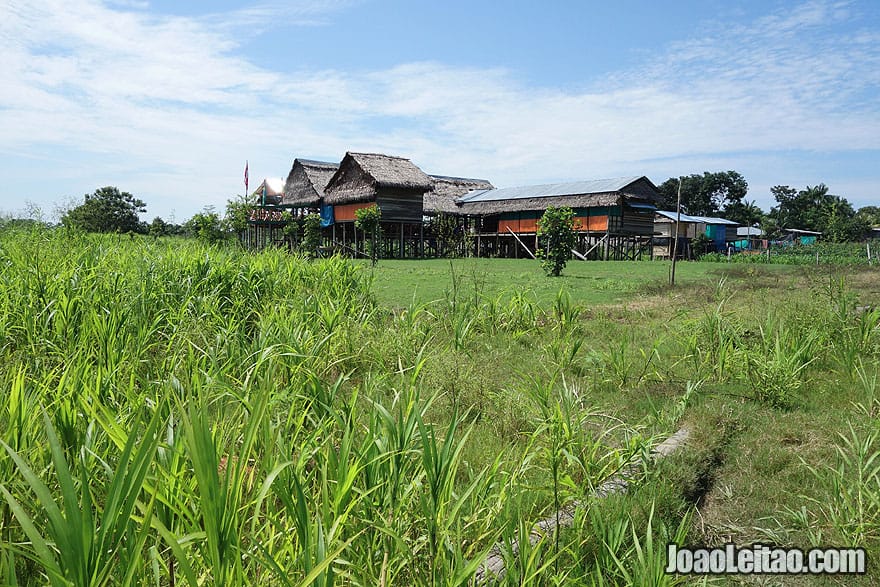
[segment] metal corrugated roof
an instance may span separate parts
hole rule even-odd
[[[630,177],[548,184],[529,186],[524,186],[477,191],[466,195],[459,199],[460,202],[475,202],[550,197],[604,193],[610,193],[618,191],[640,179],[642,176]]]
[[[691,223],[717,224],[724,225],[739,225],[736,222],[717,217],[710,217],[690,215],[681,212],[681,221]],[[672,211],[665,211],[657,210],[655,213],[665,217],[671,220],[677,220],[677,213]]]

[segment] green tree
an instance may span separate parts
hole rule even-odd
[[[870,227],[875,227],[880,226],[880,207],[876,206],[866,206],[858,209],[856,216],[866,223]]]
[[[864,217],[858,217],[852,206],[845,198],[829,193],[829,189],[824,183],[797,191],[787,186],[775,186],[770,189],[778,205],[771,209],[770,215],[781,228],[803,229],[822,232],[825,239],[836,242],[855,240],[860,239],[868,227]]]
[[[286,239],[291,247],[298,245],[300,242],[301,225],[298,219],[294,218],[293,214],[288,210],[284,210],[281,215],[281,219],[285,222],[281,232],[285,235]]]
[[[736,222],[744,226],[752,227],[758,225],[764,220],[765,214],[761,208],[753,201],[749,202],[745,201],[743,202],[734,202],[727,206],[724,213],[724,217],[729,220]]]
[[[96,190],[93,194],[85,194],[83,203],[69,210],[62,218],[62,224],[67,227],[79,228],[88,232],[146,232],[146,225],[140,222],[138,214],[146,212],[146,204],[129,193],[120,191],[117,187],[107,186]]]
[[[200,213],[195,214],[192,218],[185,223],[185,229],[188,234],[208,243],[215,243],[222,242],[226,237],[220,217],[211,207],[207,207]]]
[[[302,250],[310,256],[314,257],[318,255],[318,251],[322,243],[322,235],[321,218],[319,214],[308,214],[302,220],[302,229],[303,235],[301,243]]]
[[[372,265],[375,266],[378,260],[379,244],[380,237],[379,232],[381,217],[381,211],[377,205],[374,204],[368,207],[359,209],[355,211],[355,226],[365,234],[369,240],[370,246],[370,256]]]
[[[224,220],[225,226],[237,236],[239,243],[243,243],[251,213],[255,207],[246,196],[237,195],[232,199],[228,200],[225,213]]]
[[[731,213],[737,213],[748,191],[748,184],[741,174],[731,170],[722,172],[694,174],[681,178],[681,200],[683,212],[694,215],[711,216],[726,215],[729,209]],[[675,210],[679,185],[679,177],[674,177],[667,180],[658,187],[661,197],[660,208],[667,210]]]
[[[169,226],[162,218],[158,216],[154,218],[149,226],[149,234],[155,238],[169,234]]]
[[[546,209],[538,224],[538,236],[542,239],[541,245],[535,253],[542,260],[541,264],[548,276],[560,276],[567,262],[571,257],[571,250],[575,247],[574,214],[573,209],[566,207],[551,207]]]

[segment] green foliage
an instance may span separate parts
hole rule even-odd
[[[235,198],[228,200],[224,217],[223,222],[226,228],[235,234],[241,242],[248,225],[248,221],[251,213],[255,207],[246,196],[236,196]]]
[[[811,265],[816,265],[817,257],[821,265],[842,266],[868,266],[867,246],[871,247],[873,264],[877,265],[874,257],[880,249],[880,241],[873,240],[866,243],[858,243],[850,242],[840,243],[820,241],[809,245],[793,244],[772,246],[769,260],[765,252],[757,253],[745,252],[732,255],[730,259],[723,253],[711,253],[701,256],[699,261],[712,262],[727,262],[747,264]]]
[[[288,210],[284,210],[281,214],[281,220],[286,223],[282,229],[284,235],[293,242],[299,242],[300,238],[301,226],[299,220],[293,217],[292,213]]]
[[[753,201],[734,201],[727,204],[724,211],[724,217],[745,226],[758,226],[763,222],[766,216],[761,208]]]
[[[880,227],[880,207],[876,206],[866,206],[859,209],[856,214],[860,220],[870,227]]]
[[[428,263],[395,262],[374,271],[338,257],[308,261],[279,249],[253,253],[189,239],[136,239],[37,228],[0,234],[0,584],[270,585],[464,585],[474,583],[477,568],[496,544],[506,557],[508,575],[488,584],[682,584],[689,578],[663,575],[665,542],[708,544],[719,535],[749,545],[768,510],[774,515],[793,503],[813,530],[836,542],[864,541],[872,561],[878,551],[876,488],[877,357],[880,352],[880,312],[857,313],[858,295],[874,296],[872,270],[857,271],[852,281],[816,279],[812,269],[769,267],[737,268],[716,288],[718,266],[687,263],[688,286],[670,294],[651,285],[666,273],[659,263],[582,263],[551,284],[530,261],[464,259],[454,304],[438,290],[422,292],[418,279],[444,287]],[[778,340],[780,365],[793,356],[802,367],[791,408],[779,411],[756,395],[747,369],[774,355]],[[655,439],[678,427],[682,418],[693,433],[681,455],[665,458],[657,471],[647,452]],[[629,493],[600,500],[593,491],[625,470]],[[849,420],[857,434],[836,461],[834,429],[847,430]],[[528,540],[538,520],[571,526]],[[697,523],[687,513],[699,502],[706,504]],[[802,534],[792,534],[787,543],[807,544]],[[821,474],[813,478],[798,457]],[[613,297],[589,297],[613,289]]]
[[[690,214],[706,216],[724,216],[729,212],[737,216],[748,216],[754,214],[754,204],[747,206],[742,203],[748,191],[748,184],[740,173],[731,171],[698,174],[694,174],[681,178],[681,197],[682,211]],[[679,178],[670,178],[657,187],[661,196],[661,208],[668,210],[675,210],[679,186]]]
[[[356,228],[364,233],[369,240],[370,246],[370,256],[372,265],[375,266],[377,262],[380,248],[380,233],[381,211],[377,205],[374,204],[368,207],[359,209],[354,212],[356,217],[355,224]]]
[[[196,214],[189,220],[185,223],[184,227],[187,233],[195,237],[202,242],[213,244],[225,241],[227,234],[223,229],[223,225],[218,214],[209,207],[201,212]]]
[[[432,219],[431,225],[439,247],[442,256],[452,258],[461,256],[470,250],[469,243],[470,239],[462,227],[460,221],[456,216],[444,213],[440,213]]]
[[[163,236],[169,235],[169,226],[162,218],[157,216],[153,220],[150,225],[149,230],[150,235],[156,238]]]
[[[572,209],[565,207],[549,207],[545,211],[538,224],[538,234],[541,239],[541,245],[535,254],[542,260],[541,264],[547,275],[556,277],[560,276],[567,262],[571,257],[571,251],[576,243],[573,223],[574,213]]]
[[[713,242],[705,233],[699,233],[691,240],[691,246],[694,256],[699,257],[709,252],[710,248],[714,249]]]
[[[139,214],[146,211],[146,204],[129,193],[120,191],[117,187],[107,186],[96,190],[93,194],[85,194],[83,203],[68,211],[61,219],[64,226],[75,228],[89,232],[99,232],[103,233],[112,232],[146,232],[146,227],[139,221]]]
[[[319,214],[308,214],[302,220],[302,234],[303,234],[301,246],[303,251],[310,256],[314,257],[318,256],[318,252],[322,242],[322,235],[321,218]]]
[[[778,205],[771,209],[770,215],[781,228],[803,229],[822,232],[824,240],[835,242],[845,242],[861,239],[868,228],[867,218],[856,214],[851,205],[846,199],[840,196],[829,194],[829,189],[824,183],[814,187],[808,186],[802,190],[798,191],[788,186],[774,186],[771,191]]]

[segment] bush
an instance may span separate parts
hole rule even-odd
[[[321,219],[320,214],[309,214],[302,219],[302,227],[303,237],[301,245],[303,250],[311,256],[317,256],[322,242]]]
[[[376,265],[378,259],[379,241],[379,230],[381,218],[381,211],[377,205],[374,204],[366,208],[362,208],[355,211],[356,219],[355,224],[356,228],[364,232],[369,240],[370,246],[370,256],[372,265]]]

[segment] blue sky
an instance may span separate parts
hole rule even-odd
[[[295,156],[338,161],[347,149],[408,156],[426,172],[486,178],[500,186],[645,174],[658,184],[671,176],[731,169],[741,172],[750,184],[749,197],[766,209],[772,204],[769,188],[779,183],[799,187],[823,183],[858,206],[880,204],[880,4],[874,0],[781,2],[496,1],[296,0],[285,2],[181,2],[138,0],[5,0],[0,6],[0,210],[15,213],[37,205],[47,217],[102,185],[116,185],[148,202],[147,220],[157,215],[181,222],[207,205],[222,209],[227,199],[242,191],[243,162],[249,160],[252,187],[263,177],[285,177]]]

